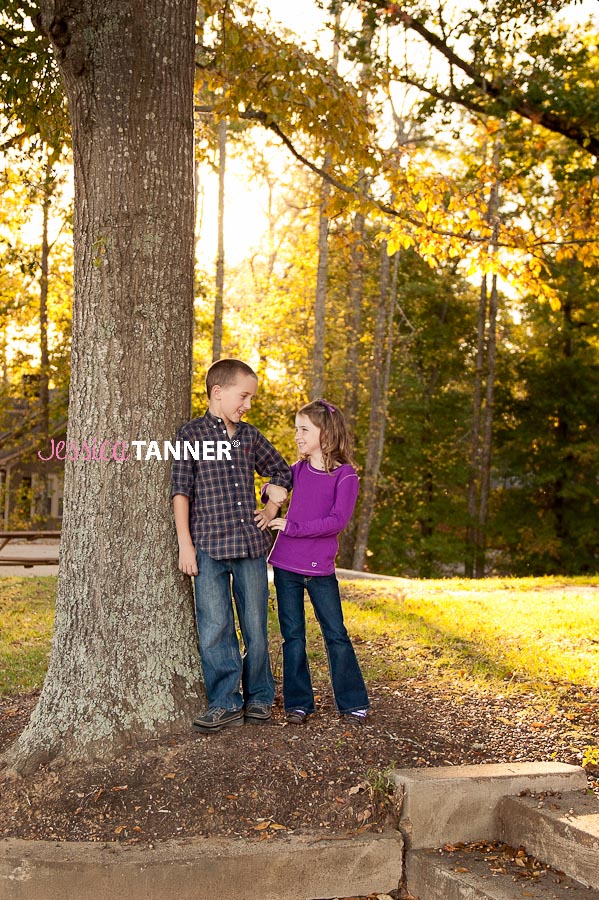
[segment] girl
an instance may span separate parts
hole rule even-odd
[[[338,548],[338,535],[347,525],[353,512],[359,488],[359,479],[350,461],[348,436],[342,413],[334,406],[320,398],[302,407],[295,418],[296,442],[301,459],[292,466],[293,494],[286,518],[279,517],[270,520],[270,527],[279,532],[269,558],[273,567],[280,627],[283,638],[283,691],[287,722],[301,725],[314,710],[314,698],[307,658],[304,604],[304,588],[308,592],[325,642],[337,712],[360,724],[366,720],[369,701],[364,682],[352,644],[345,627],[334,563]],[[269,485],[265,485],[264,493],[268,494]]]

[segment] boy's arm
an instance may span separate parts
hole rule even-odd
[[[268,482],[261,487],[261,501],[264,503],[273,503],[278,509],[284,503],[288,495],[288,491],[284,488],[278,485],[274,485]]]
[[[194,476],[192,459],[173,460],[171,475],[171,483],[170,496],[173,500],[173,510],[179,547],[178,568],[187,575],[197,575],[198,573],[195,548],[191,536],[189,526],[189,518],[190,498],[193,494],[193,488]],[[185,424],[178,429],[175,440],[181,446],[183,441],[188,439],[187,428]]]
[[[288,490],[292,487],[292,478],[291,469],[282,456],[260,431],[257,430],[255,448],[255,468],[259,475],[269,478],[271,484],[280,486]]]
[[[179,570],[190,576],[198,574],[197,561],[195,547],[192,540],[189,528],[189,496],[182,494],[175,494],[173,498],[173,509],[179,547],[179,555],[178,566]]]

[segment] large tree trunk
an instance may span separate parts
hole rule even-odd
[[[80,448],[84,440],[172,440],[177,426],[189,417],[193,323],[193,101],[195,0],[102,0],[43,0],[38,24],[52,39],[68,95],[72,127],[75,185],[75,280],[68,438]],[[128,462],[66,461],[64,513],[52,653],[40,699],[23,734],[7,753],[4,761],[22,774],[57,756],[57,762],[108,757],[138,738],[156,737],[185,727],[201,693],[190,580],[178,572],[174,526],[169,498],[170,462],[136,460],[132,447]]]

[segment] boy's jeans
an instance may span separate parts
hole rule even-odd
[[[272,705],[274,698],[274,685],[268,650],[267,624],[268,596],[267,566],[265,557],[216,560],[199,548],[195,548],[199,574],[194,576],[196,617],[203,674],[209,707],[237,709],[250,702]],[[231,575],[233,580],[233,595],[246,651],[242,661],[236,630],[231,595]],[[243,686],[243,697],[240,691],[240,682]]]
[[[333,690],[338,711],[342,713],[369,708],[369,702],[364,682],[354,650],[344,624],[337,578],[335,574],[324,576],[307,576],[273,567],[277,598],[278,617],[283,638],[283,683],[284,703],[286,711],[298,708],[310,713],[314,711],[314,699],[306,651],[306,637],[304,603],[304,589],[306,587],[325,641]]]

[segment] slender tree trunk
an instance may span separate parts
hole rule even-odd
[[[318,258],[314,314],[315,318],[314,331],[314,344],[310,396],[312,400],[323,396],[324,391],[325,322],[326,318],[326,302],[328,271],[328,248],[329,218],[327,212],[327,207],[330,195],[330,184],[323,179],[321,189],[318,236]],[[331,154],[327,153],[324,160],[323,167],[326,171],[331,165]]]
[[[52,40],[68,96],[72,128],[75,189],[74,247],[75,257],[71,382],[67,439],[79,448],[86,441],[173,440],[177,426],[189,418],[193,327],[193,97],[196,0],[148,0],[143,4],[129,0],[42,0],[38,25]],[[169,499],[170,463],[154,459],[137,461],[131,445],[129,461],[86,461],[67,458],[62,535],[54,633],[49,667],[39,701],[24,732],[2,760],[22,774],[44,762],[109,758],[136,739],[161,736],[185,728],[201,694],[190,579],[178,572],[174,523]]]
[[[218,241],[216,271],[216,286],[213,340],[213,361],[220,359],[222,352],[223,328],[223,308],[225,265],[224,226],[225,182],[227,135],[227,123],[225,118],[218,122],[218,136],[219,158],[218,175],[219,179],[218,200]]]
[[[376,315],[373,353],[371,361],[370,396],[369,424],[364,475],[361,481],[359,512],[357,520],[352,568],[360,571],[364,569],[368,537],[374,509],[378,479],[382,458],[386,420],[388,383],[390,371],[390,359],[392,351],[392,327],[397,279],[397,264],[394,270],[393,282],[390,286],[390,260],[387,250],[387,242],[381,244],[380,275],[380,296]]]
[[[345,388],[344,411],[347,428],[351,439],[355,444],[361,374],[360,365],[360,355],[364,282],[366,217],[359,209],[354,216],[351,239],[348,297],[349,302],[345,320],[346,330],[347,352],[345,370]],[[362,27],[361,43],[366,56],[360,72],[360,81],[365,107],[369,102],[369,80],[371,65],[367,55],[370,51],[373,34],[372,28],[364,15]],[[339,562],[342,567],[352,566],[356,531],[356,516],[354,515],[340,537],[339,546]],[[368,186],[365,173],[361,171],[357,181],[364,190]]]
[[[359,211],[354,218],[351,238],[350,267],[348,297],[349,304],[346,315],[346,330],[347,352],[345,368],[345,390],[344,411],[347,428],[351,439],[354,443],[357,418],[360,377],[360,344],[363,303],[365,216]],[[354,547],[356,536],[356,518],[355,513],[339,538],[339,565],[349,569],[353,565]]]
[[[465,575],[474,578],[475,563],[477,555],[478,537],[477,513],[478,507],[480,466],[480,437],[483,389],[483,374],[485,359],[486,327],[488,298],[487,283],[487,276],[485,273],[482,278],[477,320],[477,348],[475,378],[474,383],[472,425],[470,452],[470,468],[467,503],[468,521],[466,544]]]
[[[491,477],[492,438],[496,360],[496,346],[498,299],[497,277],[494,273],[491,277],[491,289],[488,294],[488,278],[485,273],[482,281],[480,302],[479,306],[477,360],[473,404],[473,419],[471,449],[471,468],[468,493],[468,524],[466,548],[465,574],[470,577],[484,577],[486,561],[486,537]],[[499,215],[500,199],[499,166],[501,147],[501,132],[494,140],[493,155],[494,180],[490,192],[487,219],[492,226],[492,236],[489,248],[491,259],[497,254],[500,222]],[[482,410],[483,383],[485,396],[484,414]],[[488,308],[488,328],[487,323],[487,304]]]
[[[362,319],[365,246],[365,217],[363,213],[357,212],[354,218],[352,232],[352,241],[350,253],[350,280],[348,293],[349,303],[347,318],[347,351],[345,375],[346,391],[346,396],[344,408],[346,423],[350,434],[354,437],[357,419],[360,378],[360,343]]]
[[[484,578],[486,561],[486,532],[488,520],[488,511],[490,491],[492,448],[492,433],[494,413],[494,399],[496,360],[496,342],[498,299],[497,282],[497,276],[493,273],[489,301],[489,321],[487,347],[487,372],[485,404],[480,466],[480,496],[478,518],[478,538],[476,544],[475,578]]]
[[[42,208],[42,241],[40,267],[40,353],[41,359],[39,393],[40,419],[40,446],[46,448],[49,444],[49,361],[48,338],[48,303],[49,259],[50,253],[48,236],[49,216],[52,194],[52,166],[48,156],[44,172]],[[36,480],[36,489],[34,503],[36,518],[40,517],[45,521],[49,514],[48,481],[46,471],[43,467]]]
[[[321,186],[318,237],[318,259],[314,314],[315,318],[314,333],[314,345],[310,396],[312,400],[324,395],[325,334],[327,284],[328,276],[328,250],[329,222],[328,207],[331,190],[330,183],[323,179]],[[339,43],[340,11],[336,12],[334,27],[334,44],[332,66],[337,72],[339,60]],[[332,155],[327,151],[323,164],[323,170],[328,171],[332,162]]]

